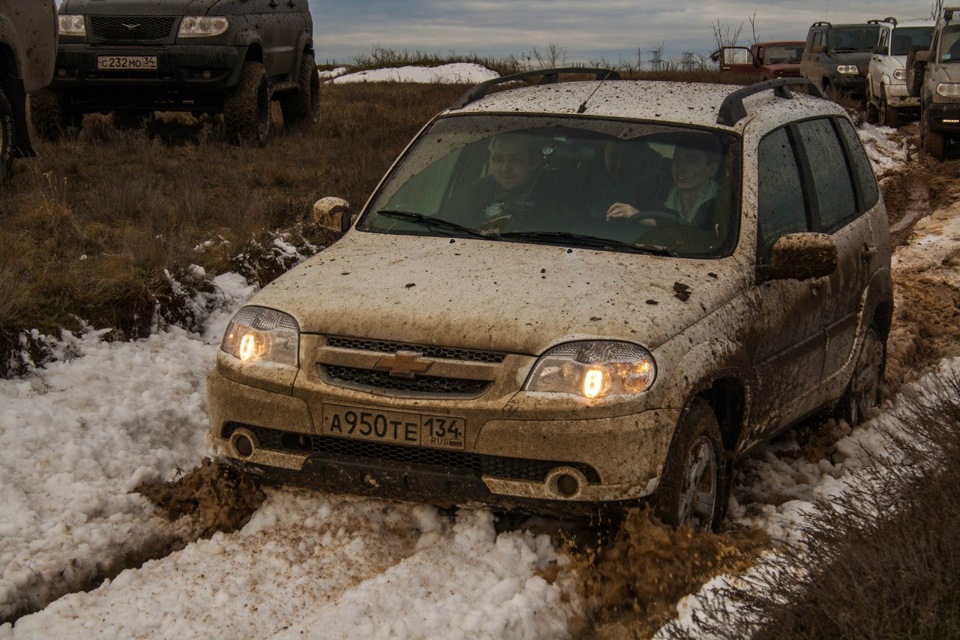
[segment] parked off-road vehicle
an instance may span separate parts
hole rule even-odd
[[[935,25],[930,21],[914,21],[898,22],[894,17],[888,17],[880,21],[879,39],[871,57],[868,67],[866,91],[866,102],[868,121],[878,121],[885,126],[898,127],[902,112],[915,111],[919,110],[919,98],[910,96],[906,82],[906,63],[909,52],[915,49],[928,49]]]
[[[720,65],[720,73],[738,74],[760,80],[765,80],[786,77],[800,77],[800,63],[805,43],[801,41],[773,41],[755,43],[749,47],[737,46],[724,46],[711,57]]]
[[[865,23],[849,24],[834,24],[824,21],[814,23],[809,29],[800,68],[802,77],[812,80],[824,90],[832,89],[857,95],[864,95],[868,63],[878,40],[880,28],[878,20],[872,20]]]
[[[84,113],[113,112],[120,124],[138,124],[159,110],[222,115],[227,136],[236,142],[258,144],[266,140],[271,126],[271,100],[279,100],[285,125],[319,122],[319,77],[314,58],[312,17],[306,0],[65,0],[60,8],[60,41],[55,76],[49,88],[32,99],[32,119],[39,134],[55,138],[66,126],[78,126]]]
[[[208,384],[209,438],[215,454],[263,477],[354,493],[425,501],[446,506],[485,503],[504,509],[583,514],[650,501],[662,521],[706,531],[723,520],[733,460],[801,418],[832,409],[853,425],[879,402],[893,301],[888,221],[875,175],[848,113],[803,79],[776,79],[740,88],[731,85],[622,80],[602,69],[591,80],[553,83],[570,69],[521,73],[480,84],[429,123],[391,168],[356,221],[331,208],[348,231],[337,242],[265,287],[229,322]]]
[[[911,95],[920,99],[921,113],[921,142],[924,149],[933,157],[942,161],[945,157],[947,141],[960,136],[960,22],[954,22],[954,17],[960,13],[960,7],[947,7],[937,22],[929,48],[925,50],[912,50],[908,56],[907,65],[907,85]]]
[[[41,89],[49,83],[53,73],[57,46],[57,12],[54,0],[0,0],[0,180],[8,174],[14,157],[29,157],[35,155],[27,124],[26,95]]]

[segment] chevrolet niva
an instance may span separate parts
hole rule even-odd
[[[791,83],[817,93],[807,80],[772,80],[745,87],[624,80],[598,69],[594,80],[558,82],[561,70],[549,70],[540,84],[495,92],[491,88],[527,79],[529,72],[482,83],[428,123],[393,165],[355,221],[343,213],[343,238],[264,288],[229,322],[209,382],[209,439],[215,454],[269,480],[366,495],[425,501],[443,507],[480,503],[529,513],[582,514],[648,501],[664,522],[708,531],[723,519],[733,460],[803,417],[832,409],[853,424],[879,402],[893,304],[888,221],[874,174],[848,114],[829,100],[789,90]]]

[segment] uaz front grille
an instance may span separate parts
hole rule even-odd
[[[92,35],[96,38],[111,41],[136,42],[154,42],[170,38],[177,17],[151,16],[117,17],[113,16],[90,16],[91,22]]]
[[[261,448],[278,451],[312,454],[321,457],[345,456],[360,460],[369,459],[373,465],[385,461],[415,465],[425,465],[448,470],[454,473],[478,476],[485,475],[502,478],[543,482],[549,471],[559,466],[567,466],[579,469],[590,482],[600,482],[599,474],[592,466],[583,463],[541,460],[484,455],[469,452],[396,445],[367,441],[297,433],[230,423],[224,430],[223,438],[228,438],[238,428],[243,427],[250,430],[256,437]]]

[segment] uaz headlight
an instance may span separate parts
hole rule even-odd
[[[645,392],[652,386],[656,376],[656,367],[652,355],[645,349],[633,343],[605,341],[585,341],[562,344],[547,351],[536,363],[524,388],[529,391],[574,394],[590,399],[619,395],[633,395]]]
[[[943,97],[960,97],[960,83],[939,83],[936,88],[937,94]]]
[[[216,36],[226,32],[229,27],[229,21],[226,17],[196,16],[186,16],[181,22],[178,32],[178,37],[207,37]]]
[[[220,347],[222,351],[246,363],[267,362],[292,366],[297,366],[298,360],[299,327],[294,318],[285,313],[264,307],[248,306],[240,309],[228,325]]]
[[[86,36],[85,19],[83,15],[60,15],[58,19],[59,35],[64,36],[81,37]]]
[[[857,65],[837,65],[837,73],[844,75],[857,75],[859,72]]]

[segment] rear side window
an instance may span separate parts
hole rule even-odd
[[[829,232],[841,226],[858,215],[855,190],[842,145],[830,119],[817,119],[798,123],[796,129],[807,159],[819,216],[819,230]]]
[[[789,233],[808,231],[808,225],[804,193],[800,175],[800,171],[789,136],[786,129],[782,128],[768,135],[760,142],[758,158],[759,163],[758,170],[759,189],[758,193],[759,240],[759,250],[761,262],[768,262],[772,247],[778,238]]]
[[[851,123],[844,119],[837,119],[839,128],[846,144],[853,168],[857,176],[861,194],[862,202],[861,211],[867,211],[876,205],[879,199],[879,189],[874,171],[856,131]]]

